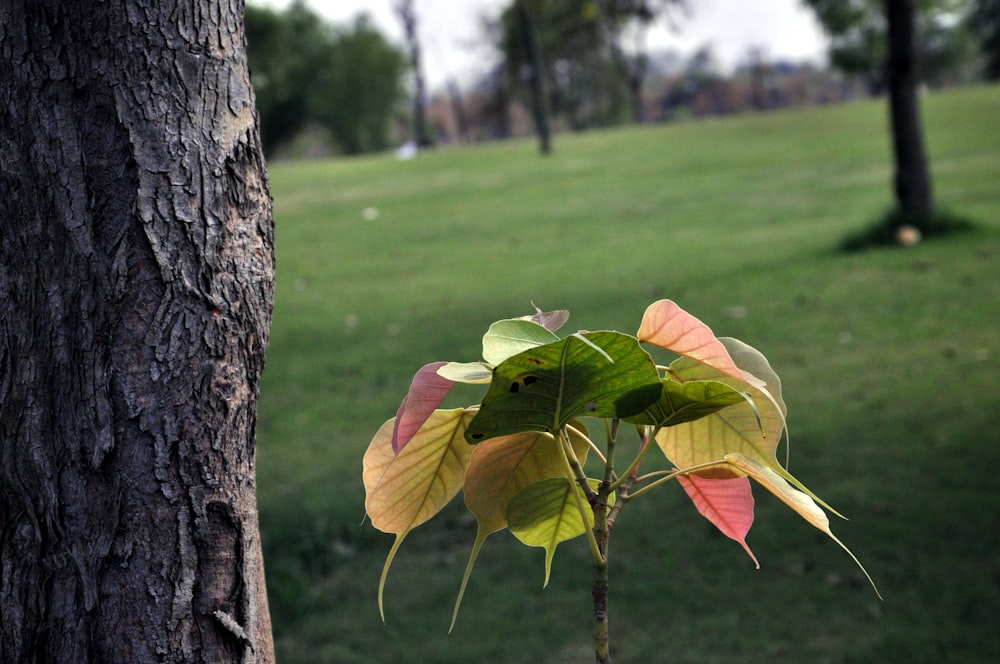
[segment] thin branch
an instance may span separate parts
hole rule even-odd
[[[626,497],[621,497],[622,502],[633,500],[646,492],[675,478],[682,475],[687,475],[701,470],[705,470],[722,466],[729,466],[728,462],[722,460],[703,463],[681,470],[676,470],[645,486]],[[657,474],[658,473],[650,473],[647,477]]]

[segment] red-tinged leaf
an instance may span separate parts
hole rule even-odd
[[[397,412],[391,440],[394,454],[398,454],[445,398],[455,384],[454,382],[441,376],[436,372],[447,362],[436,362],[425,365],[415,374],[410,387]]]
[[[761,566],[745,540],[754,520],[754,502],[748,477],[724,479],[708,479],[694,475],[686,476],[680,475],[677,479],[700,513],[717,527],[723,534],[739,543],[750,557],[759,570]]]
[[[726,349],[707,325],[682,309],[671,300],[660,300],[650,305],[644,314],[637,336],[641,342],[650,343],[715,368],[725,374],[740,380],[748,379],[739,369]]]

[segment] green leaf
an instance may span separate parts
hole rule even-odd
[[[660,378],[649,356],[634,337],[616,332],[602,331],[570,336],[560,341],[536,347],[513,356],[496,366],[490,387],[477,415],[466,432],[466,439],[471,443],[477,443],[492,437],[528,431],[556,432],[573,418],[584,416],[608,418],[625,418],[638,414],[659,398],[662,391]]]
[[[660,399],[636,416],[626,418],[630,423],[663,427],[673,426],[705,417],[731,405],[745,402],[746,396],[737,389],[717,381],[695,381],[682,383],[668,376],[662,380],[663,390]]]
[[[562,477],[545,480],[528,485],[514,496],[508,507],[507,518],[511,532],[526,545],[546,548],[544,587],[548,584],[554,552],[559,543],[581,535],[594,525],[593,513],[587,509],[581,514],[574,491],[582,496],[583,492],[575,481]],[[600,482],[590,479],[591,484],[596,488]],[[615,503],[613,494],[609,499],[610,504]]]
[[[374,527],[384,532],[395,534],[396,539],[386,559],[378,589],[379,608],[384,621],[383,592],[389,568],[398,550],[408,533],[437,514],[462,489],[466,466],[473,450],[463,438],[463,434],[474,413],[473,409],[435,410],[403,449],[395,454],[392,448],[393,418],[384,423],[371,442],[363,460],[363,479],[366,491],[365,509]]]
[[[453,612],[452,623],[453,628],[476,559],[486,538],[491,534],[506,527],[508,506],[512,498],[528,485],[547,479],[558,477],[573,479],[566,466],[560,446],[551,434],[543,432],[529,432],[494,438],[475,446],[465,475],[464,494],[466,506],[475,515],[478,525],[477,534],[466,568]],[[566,430],[571,444],[581,464],[585,461],[589,451],[589,441],[584,433],[570,425]]]
[[[526,319],[505,319],[492,324],[483,338],[483,359],[491,365],[495,366],[512,356],[531,348],[557,341],[559,337],[541,324]]]

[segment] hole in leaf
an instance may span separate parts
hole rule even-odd
[[[525,386],[529,386],[534,384],[538,381],[538,377],[530,375],[523,378],[523,382]]]
[[[517,382],[513,382],[510,386],[509,391],[511,393],[518,393],[519,389],[519,385]]]

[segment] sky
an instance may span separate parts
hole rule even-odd
[[[824,64],[827,41],[811,11],[803,7],[802,0],[691,0],[692,14],[678,21],[679,32],[672,32],[664,25],[651,32],[647,40],[648,49],[673,48],[688,56],[703,45],[710,45],[720,65],[727,70],[745,61],[750,47],[762,47],[769,60],[783,59]],[[484,13],[495,15],[511,0],[415,0],[426,78],[432,90],[442,87],[450,78],[466,84],[485,73],[495,58],[491,46],[484,41],[480,18]],[[392,42],[404,44],[401,24],[393,11],[394,0],[307,0],[307,5],[333,23],[350,23],[359,12],[366,11],[377,26]],[[288,5],[291,0],[247,0],[252,4],[281,8]]]

